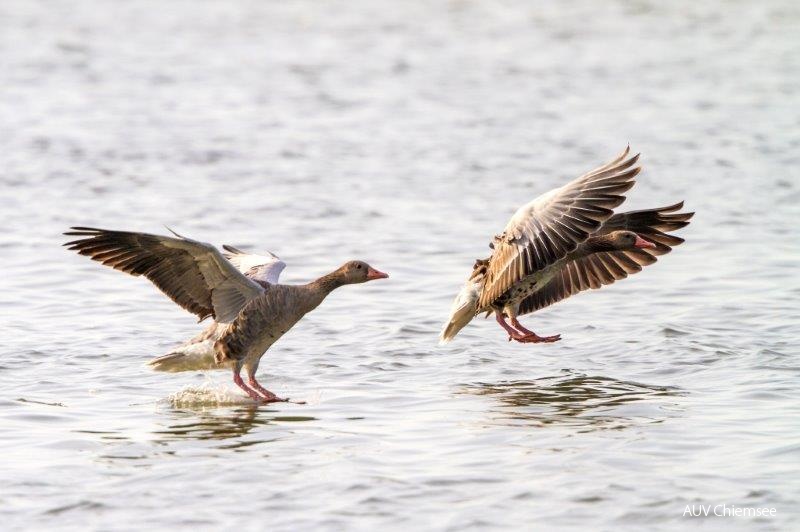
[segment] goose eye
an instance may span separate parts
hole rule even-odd
[[[361,269],[362,267],[359,263],[357,266],[357,269]]]

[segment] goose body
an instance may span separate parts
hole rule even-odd
[[[475,315],[493,312],[498,322],[513,340],[526,343],[553,342],[560,340],[560,335],[541,337],[521,325],[517,318],[545,307],[581,291],[609,284],[639,271],[684,240],[667,232],[687,226],[694,213],[679,213],[683,203],[652,209],[615,214],[613,210],[625,200],[622,194],[633,186],[635,176],[642,170],[637,164],[640,155],[630,156],[627,148],[617,158],[559,188],[547,192],[517,210],[501,234],[495,236],[490,245],[493,253],[486,259],[476,261],[469,278],[454,302],[450,317],[441,334],[442,342],[450,341]]]
[[[170,372],[232,368],[236,359],[241,358],[256,367],[261,356],[308,312],[312,309],[306,307],[311,303],[306,301],[307,291],[291,285],[266,285],[265,295],[259,299],[260,303],[244,309],[242,319],[236,321],[238,326],[258,320],[258,327],[252,327],[247,334],[238,333],[238,345],[237,356],[221,355],[220,350],[229,341],[233,334],[230,323],[213,322],[199,334],[161,357],[151,360],[148,364],[156,370]]]
[[[166,354],[152,360],[147,364],[157,371],[174,372],[221,369],[233,366],[232,362],[216,362],[214,344],[225,331],[227,324],[214,321],[205,328],[202,332],[173,349]],[[229,245],[223,245],[224,252],[223,256],[231,262],[242,274],[264,287],[270,284],[278,284],[280,275],[287,265],[271,252],[260,254],[247,253]]]
[[[213,317],[214,321],[199,334],[169,353],[151,361],[150,366],[159,371],[179,371],[228,368],[233,370],[234,382],[255,400],[267,402],[284,401],[261,386],[255,377],[262,355],[309,312],[313,310],[335,289],[346,284],[354,284],[389,277],[361,261],[350,261],[334,271],[310,283],[302,285],[281,285],[277,281],[286,264],[275,256],[247,254],[231,246],[224,246],[226,253],[222,253],[213,246],[177,235],[169,236],[81,227],[74,227],[66,235],[82,237],[65,244],[68,248],[99,262],[135,276],[144,275],[177,304],[203,319]],[[250,379],[246,385],[239,374],[243,368]]]

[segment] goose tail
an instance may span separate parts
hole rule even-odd
[[[213,340],[207,340],[182,346],[166,354],[149,361],[147,365],[156,371],[169,372],[176,372],[215,369],[222,367],[215,361],[214,357]]]
[[[448,321],[445,325],[440,336],[440,344],[444,344],[450,342],[458,333],[463,328],[473,319],[477,312],[478,300],[479,300],[481,283],[470,279],[462,288],[453,303]]]

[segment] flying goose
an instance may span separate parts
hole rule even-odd
[[[254,400],[266,403],[289,400],[280,398],[259,384],[255,376],[261,357],[273,344],[306,314],[316,308],[334,289],[347,284],[354,284],[389,277],[359,260],[349,261],[334,271],[304,285],[278,284],[279,276],[286,264],[275,256],[247,254],[231,246],[224,246],[225,254],[209,244],[176,235],[172,237],[144,233],[108,230],[86,227],[73,227],[64,235],[82,237],[64,244],[68,248],[110,267],[135,276],[145,276],[173,301],[202,320],[210,316],[215,321],[202,332],[173,351],[151,361],[150,365],[161,371],[178,371],[225,368],[233,369],[233,381]],[[247,372],[248,384],[244,382],[240,374],[242,368]]]
[[[685,240],[668,233],[686,226],[694,213],[680,213],[684,202],[664,207],[616,214],[612,211],[623,202],[641,168],[637,165],[639,154],[629,157],[629,146],[617,158],[561,187],[544,194],[517,210],[501,234],[494,237],[490,246],[493,251],[487,259],[477,260],[467,281],[453,303],[450,316],[440,336],[441,342],[448,342],[479,313],[492,313],[511,339],[523,343],[558,342],[560,335],[540,336],[522,325],[517,317],[536,311],[589,288],[596,289],[638,272]]]

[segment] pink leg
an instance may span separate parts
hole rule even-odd
[[[506,322],[502,314],[498,311],[495,312],[496,320],[500,325],[500,326],[504,328],[509,335],[509,341],[514,337],[519,335],[519,332],[517,331]]]
[[[288,399],[283,399],[278,397],[273,393],[266,389],[258,383],[254,375],[249,376],[249,385],[263,395],[263,400],[268,403],[273,402],[288,402]]]
[[[241,377],[238,372],[234,372],[234,376],[233,379],[234,383],[247,393],[249,397],[256,401],[261,402],[265,399],[257,393],[257,392],[247,386],[243,381]]]
[[[560,340],[560,334],[551,336],[540,337],[535,333],[526,328],[520,323],[516,317],[511,319],[511,323],[515,329],[524,334],[526,338],[533,338],[524,341],[535,343],[543,342],[546,343],[551,343]]]
[[[512,323],[521,330],[517,330],[506,322],[501,312],[495,312],[497,322],[504,328],[509,335],[509,341],[515,340],[521,343],[531,343],[554,342],[560,339],[560,335],[549,337],[540,337],[531,331],[526,329],[520,325],[516,318],[512,318]]]

